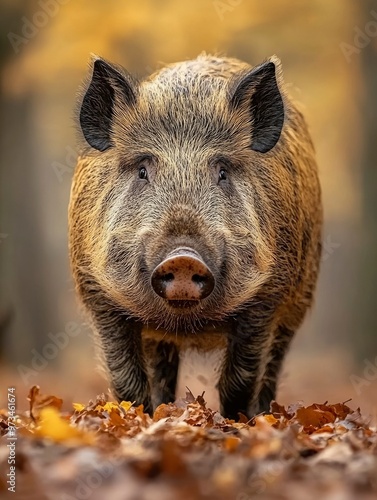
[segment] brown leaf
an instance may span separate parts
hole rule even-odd
[[[30,416],[34,421],[38,419],[40,412],[43,408],[50,407],[56,408],[59,412],[60,411],[64,400],[51,395],[46,395],[40,394],[40,390],[39,386],[34,385],[30,390],[27,398],[29,402],[30,406]]]
[[[247,424],[251,421],[250,420],[247,416],[240,412],[238,414],[238,422],[240,423]],[[252,418],[251,420],[253,420]]]
[[[195,398],[193,394],[189,388],[187,387],[185,388],[187,389],[185,399],[187,403],[190,403],[195,402]]]
[[[294,413],[288,413],[284,406],[279,404],[275,401],[272,401],[270,405],[270,410],[272,414],[273,414],[275,418],[279,419],[281,416],[288,420],[290,420],[294,415]]]
[[[343,403],[339,403],[337,404],[331,405],[329,406],[334,413],[340,420],[344,420],[347,416],[353,412],[353,410],[349,407]]]
[[[306,432],[310,433],[326,424],[335,422],[336,416],[330,411],[328,411],[328,407],[325,405],[312,404],[314,405],[298,409],[296,413],[295,419],[299,424],[303,426]]]
[[[170,417],[174,417],[176,418],[181,416],[184,412],[184,408],[178,408],[175,404],[171,403],[167,404],[162,404],[157,407],[154,413],[153,417],[153,421],[157,421],[161,419]]]
[[[204,393],[204,390],[202,394],[197,396],[196,400],[201,406],[205,408],[206,406],[206,402],[204,398],[205,391]]]

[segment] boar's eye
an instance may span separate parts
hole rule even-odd
[[[226,160],[220,159],[216,161],[216,166],[215,171],[217,175],[217,184],[221,185],[222,184],[226,184],[226,182],[228,178],[228,171],[227,166],[228,168],[228,163]]]
[[[227,173],[225,169],[226,168],[220,168],[218,175],[218,182],[219,182],[223,181],[227,179]]]
[[[149,173],[148,171],[152,165],[152,159],[153,158],[148,155],[144,155],[137,160],[138,172],[138,177],[140,180],[149,181]]]
[[[139,179],[146,180],[148,180],[148,175],[147,170],[144,166],[140,166],[142,167],[139,167],[139,174],[138,172]]]

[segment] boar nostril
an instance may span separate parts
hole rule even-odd
[[[208,282],[210,278],[206,276],[202,276],[197,274],[194,274],[191,279],[192,279],[192,281],[200,287],[205,287]]]
[[[208,279],[204,276],[201,276],[197,274],[195,274],[192,276],[192,280],[197,283],[199,284],[204,282]]]
[[[192,277],[192,281],[198,285],[201,290],[202,299],[208,296],[209,296],[212,291],[214,287],[214,279],[211,273],[207,276],[203,276],[196,274],[195,273]]]
[[[211,294],[214,288],[215,281],[212,273],[198,253],[193,250],[184,248],[185,249],[178,249],[168,255],[168,257],[156,267],[152,274],[151,283],[153,290],[160,296],[170,301],[198,301],[207,297]]]

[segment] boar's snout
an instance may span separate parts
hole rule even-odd
[[[194,250],[190,248],[178,248],[169,254],[154,270],[152,274],[151,281],[152,287],[156,294],[172,302],[173,307],[175,300],[177,305],[187,301],[199,301],[209,296],[212,292],[214,288],[215,282],[214,276],[200,255]]]

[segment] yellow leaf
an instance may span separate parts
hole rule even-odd
[[[39,425],[36,430],[36,434],[41,437],[46,437],[56,442],[75,441],[81,444],[93,444],[94,438],[91,434],[83,432],[69,425],[68,421],[64,420],[56,409],[52,407],[47,407],[42,409],[41,408]]]
[[[104,405],[103,409],[109,413],[114,410],[119,410],[118,405],[118,404],[112,402],[108,402]]]
[[[107,402],[103,405],[97,405],[95,409],[95,410],[99,412],[103,411],[107,411],[109,413],[114,410],[119,410],[118,405],[118,404],[111,402]]]
[[[80,403],[74,403],[72,404],[75,411],[81,411],[85,409],[85,405],[84,405]]]
[[[132,407],[133,403],[129,401],[122,401],[120,404],[121,407],[126,411],[127,411]]]

